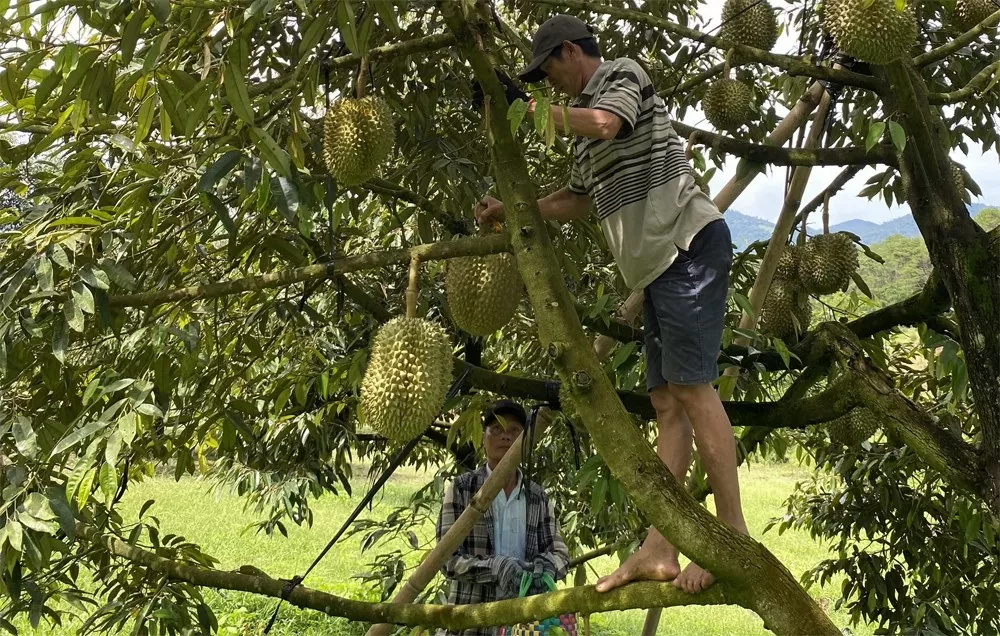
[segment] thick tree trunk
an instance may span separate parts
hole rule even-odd
[[[907,142],[899,157],[900,170],[913,216],[927,245],[931,260],[950,295],[960,328],[960,339],[964,352],[971,388],[982,429],[982,454],[989,481],[987,498],[992,509],[1000,514],[1000,253],[991,247],[989,236],[974,223],[951,176],[949,153],[948,133],[936,109],[930,105],[925,83],[912,63],[907,60],[885,67],[883,71],[892,89],[887,96],[887,113],[896,110],[901,113],[900,122],[906,132]]]
[[[840,634],[835,626],[789,572],[764,546],[750,537],[736,533],[696,503],[666,469],[649,444],[630,423],[628,415],[586,338],[565,286],[545,225],[541,219],[522,153],[509,130],[502,87],[494,74],[485,40],[490,38],[490,11],[483,2],[443,0],[438,4],[493,106],[489,111],[494,165],[507,215],[507,230],[539,327],[539,335],[564,382],[571,382],[584,423],[596,447],[634,501],[665,536],[684,553],[733,587],[733,600],[759,614],[769,628],[779,634]]]

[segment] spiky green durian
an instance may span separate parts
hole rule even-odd
[[[789,245],[785,247],[776,269],[775,274],[775,278],[790,281],[797,281],[799,273],[799,264],[801,257],[801,249],[794,245]]]
[[[726,43],[739,44],[770,51],[775,44],[778,36],[778,27],[775,11],[766,0],[726,0],[722,10],[722,17],[721,37]]]
[[[752,103],[753,95],[751,87],[741,81],[730,78],[720,78],[711,83],[702,102],[702,107],[706,117],[711,124],[720,130],[732,130],[738,128],[752,119],[753,115]]]
[[[472,335],[483,336],[491,334],[507,324],[514,314],[523,295],[523,285],[513,256],[510,252],[480,256],[473,256],[450,259],[446,265],[445,288],[446,300],[452,316],[457,326]]]
[[[880,424],[873,412],[863,407],[857,407],[840,417],[827,423],[827,432],[832,442],[848,447],[856,447],[869,438],[880,428]]]
[[[909,53],[916,42],[917,24],[911,2],[901,10],[897,9],[895,0],[825,0],[822,12],[822,23],[824,28],[832,37],[837,47],[847,55],[869,63],[883,65],[892,62]]]
[[[759,323],[761,333],[788,342],[794,342],[807,331],[812,319],[812,309],[808,294],[794,282],[775,278],[768,292],[761,310]]]
[[[324,118],[324,159],[327,167],[338,183],[347,186],[360,184],[375,176],[381,164],[388,158],[395,141],[391,110],[385,101],[375,96],[367,96],[363,98],[341,98],[332,104]]]
[[[818,235],[809,239],[803,249],[799,265],[799,278],[806,289],[812,294],[829,294],[846,288],[850,282],[859,265],[857,249],[852,239],[845,233],[837,232],[835,233]]]
[[[956,26],[963,31],[968,31],[984,20],[997,10],[1000,10],[1000,6],[992,4],[991,0],[957,0],[952,14],[952,18]]]
[[[452,379],[452,348],[446,332],[441,326],[421,318],[397,317],[385,323],[377,332],[373,338],[368,365],[363,376],[360,392],[360,405],[366,423],[379,434],[393,441],[407,441],[423,433],[441,410]]]

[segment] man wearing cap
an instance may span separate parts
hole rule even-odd
[[[484,514],[441,569],[450,582],[448,604],[471,604],[517,597],[524,571],[533,575],[528,595],[547,591],[541,579],[546,572],[556,581],[565,578],[569,560],[568,550],[560,535],[554,509],[544,489],[536,482],[525,483],[519,468],[508,480]],[[527,419],[524,408],[512,400],[500,400],[490,405],[483,413],[483,446],[486,458],[485,464],[477,470],[458,475],[446,490],[436,527],[436,537],[439,542],[469,505],[472,499],[524,429]],[[437,636],[493,636],[498,628],[489,627],[454,632],[439,630]]]
[[[556,15],[541,25],[532,42],[533,60],[518,76],[531,84],[547,79],[550,85],[575,99],[566,114],[573,141],[574,160],[568,186],[538,201],[541,217],[564,222],[596,213],[625,284],[634,289],[644,289],[644,323],[647,384],[659,427],[657,453],[674,476],[683,484],[692,455],[692,434],[696,440],[714,493],[718,517],[739,532],[748,533],[741,507],[734,438],[728,417],[715,389],[733,252],[730,232],[720,211],[696,184],[680,138],[674,132],[666,107],[643,68],[628,57],[603,62],[592,28],[570,15]],[[634,580],[674,580],[674,585],[691,593],[707,588],[714,578],[694,562],[680,573],[677,549],[652,527],[643,546],[610,575],[598,580],[597,591],[605,591]],[[485,224],[503,220],[503,203],[488,196],[476,207],[477,222]],[[550,113],[557,130],[564,130],[563,108],[555,106]]]

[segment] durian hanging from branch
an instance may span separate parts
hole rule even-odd
[[[420,262],[415,258],[410,262],[409,283],[406,292],[406,315],[392,319],[379,328],[372,341],[369,360],[360,389],[360,404],[363,421],[378,434],[398,443],[408,441],[422,434],[429,427],[444,405],[452,377],[452,347],[447,332],[438,324],[416,316]]]
[[[446,262],[445,293],[447,305],[456,326],[474,336],[488,336],[507,324],[514,315],[523,296],[524,287],[513,255],[507,251],[496,254],[455,258]]]
[[[752,104],[753,98],[753,90],[749,85],[731,76],[731,67],[732,51],[727,54],[722,76],[710,84],[702,101],[702,108],[708,121],[719,130],[732,131],[747,123],[753,118],[754,112]]]
[[[744,45],[770,52],[776,43],[778,35],[778,24],[774,9],[766,0],[725,0],[721,15],[722,24],[720,32],[721,40],[728,45]]]
[[[348,187],[360,184],[376,176],[379,168],[388,158],[395,144],[392,112],[385,100],[375,95],[366,95],[366,83],[369,75],[367,59],[363,57],[355,88],[355,97],[340,97],[330,107],[324,119],[324,157],[327,168],[339,184]]]
[[[917,23],[912,6],[912,0],[907,0],[901,9],[895,0],[826,0],[822,5],[821,18],[823,27],[832,37],[837,47],[844,53],[859,60],[880,65],[888,64],[908,54],[916,43]]]

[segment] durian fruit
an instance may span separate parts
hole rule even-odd
[[[408,441],[423,433],[441,410],[452,379],[452,348],[446,332],[441,326],[421,318],[409,318],[401,316],[386,322],[377,332],[373,338],[368,365],[363,376],[360,391],[360,405],[366,423],[379,434],[393,441]]]
[[[446,302],[456,325],[471,335],[485,336],[493,333],[508,323],[513,316],[523,295],[523,284],[513,255],[507,252],[480,256],[473,256],[450,259],[446,264],[445,286]]]
[[[892,62],[909,53],[916,42],[917,25],[911,2],[901,11],[896,8],[896,0],[824,0],[822,18],[823,27],[832,37],[836,45],[843,53],[862,61],[882,65]]]
[[[857,249],[852,239],[845,233],[837,232],[814,236],[807,241],[802,251],[799,267],[799,278],[808,292],[815,294],[829,294],[846,288],[859,266]]]
[[[808,294],[793,281],[775,278],[768,292],[761,310],[759,323],[761,333],[788,342],[794,342],[809,329],[812,317],[812,309]]]
[[[709,85],[702,103],[702,107],[706,117],[711,124],[719,129],[729,131],[737,128],[751,120],[753,116],[752,101],[753,96],[751,87],[741,81],[727,77],[723,77],[716,80]]]
[[[984,20],[1000,8],[992,3],[991,0],[957,0],[953,11],[952,18],[956,26],[963,31],[968,31]]]
[[[828,423],[827,430],[830,440],[834,443],[849,447],[856,447],[869,438],[880,428],[879,422],[873,412],[863,407],[856,407],[846,414]]]
[[[722,10],[722,25],[720,34],[723,41],[728,44],[740,44],[768,51],[772,49],[776,42],[778,35],[778,27],[775,11],[766,0],[726,0]]]
[[[788,245],[785,248],[778,262],[774,277],[780,279],[787,281],[797,281],[799,274],[799,264],[801,257],[801,248],[794,245]]]
[[[325,116],[324,125],[324,157],[327,168],[340,184],[346,186],[357,185],[375,176],[379,167],[388,157],[395,143],[392,113],[386,102],[379,97],[370,95],[362,98],[342,98],[333,103]]]

